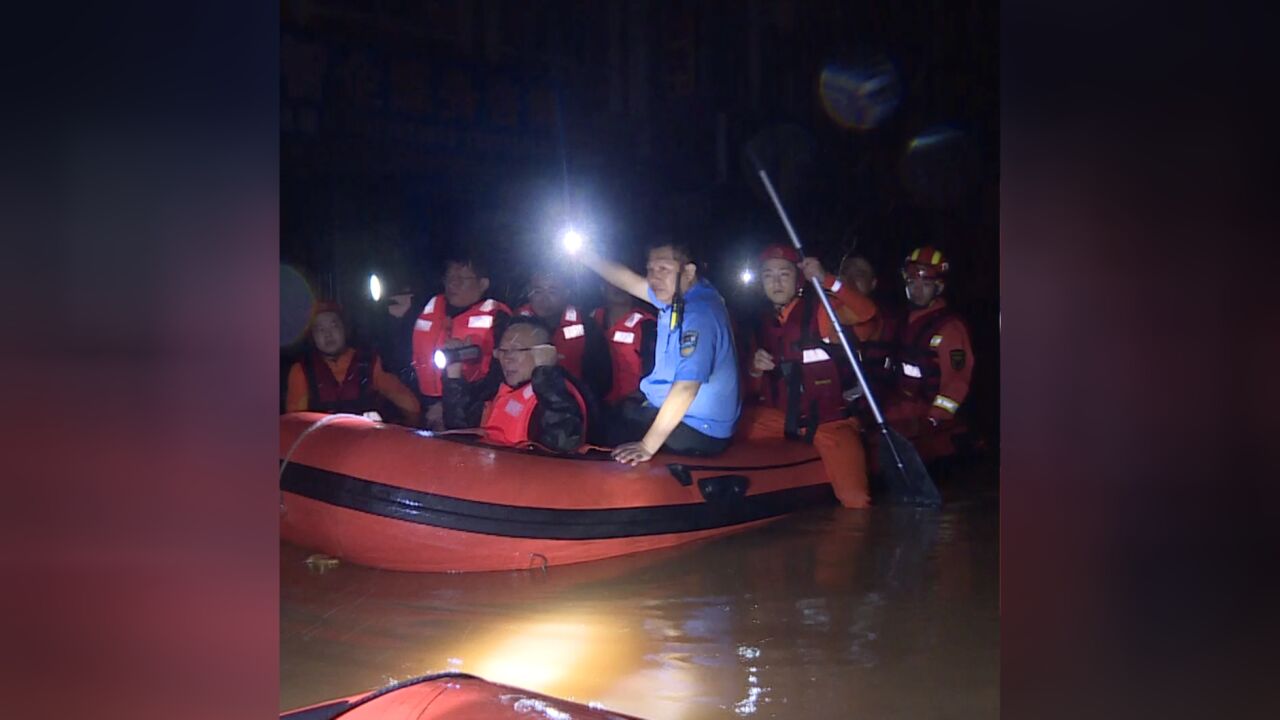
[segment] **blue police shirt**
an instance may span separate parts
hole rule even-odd
[[[723,439],[732,436],[741,408],[736,352],[727,310],[723,299],[709,282],[700,278],[684,297],[683,328],[671,329],[672,306],[658,301],[651,287],[648,291],[649,300],[659,311],[653,372],[641,380],[640,388],[651,406],[660,407],[667,397],[672,384],[679,381],[696,381],[702,384],[682,422],[709,436]]]

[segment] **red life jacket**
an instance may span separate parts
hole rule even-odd
[[[592,316],[599,327],[606,333],[612,366],[612,385],[605,399],[606,403],[613,404],[638,390],[640,381],[644,377],[641,353],[642,339],[639,324],[655,318],[649,313],[641,310],[634,310],[610,327],[606,329],[607,315],[606,307],[595,309]]]
[[[764,349],[774,357],[777,368],[764,374],[763,399],[766,404],[787,413],[786,429],[789,436],[811,438],[813,429],[819,424],[844,417],[841,370],[835,359],[838,348],[821,341],[813,298],[803,294],[782,324],[773,312],[764,313],[757,324],[756,338],[757,346]]]
[[[522,446],[530,442],[529,429],[538,400],[531,381],[515,388],[502,384],[493,400],[487,403],[481,423],[481,428],[485,434],[485,440],[494,444],[506,446]],[[587,416],[586,403],[572,382],[565,383],[581,409],[584,420],[584,429],[583,436],[585,439]]]
[[[941,366],[938,361],[937,352],[932,344],[933,339],[944,324],[957,316],[948,308],[944,306],[938,309],[923,312],[910,321],[897,323],[893,339],[895,343],[894,366],[898,391],[906,396],[928,400],[936,395],[939,389],[941,376]]]
[[[583,377],[583,359],[586,345],[585,334],[586,329],[579,312],[574,306],[569,305],[561,317],[558,327],[554,329],[552,341],[558,352],[558,364],[568,373],[579,379]],[[527,304],[517,311],[519,315],[531,317],[535,314]]]
[[[413,334],[413,359],[421,395],[440,398],[443,390],[442,377],[443,371],[435,366],[433,354],[450,338],[462,339],[480,348],[478,361],[463,363],[463,377],[468,382],[475,382],[486,376],[489,370],[497,340],[494,334],[497,313],[511,314],[509,308],[502,303],[492,299],[487,299],[477,303],[453,318],[448,318],[446,297],[442,294],[430,298],[416,321]]]
[[[308,388],[308,409],[315,412],[334,413],[362,413],[377,408],[377,397],[372,384],[372,375],[376,357],[370,352],[355,350],[344,377],[338,380],[320,352],[311,350],[302,365]]]

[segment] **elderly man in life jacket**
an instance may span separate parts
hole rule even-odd
[[[626,292],[606,282],[601,285],[605,304],[592,312],[591,317],[604,334],[612,365],[612,384],[603,398],[606,407],[616,407],[627,398],[638,399],[640,395],[640,380],[652,372],[654,366],[657,326],[653,312]]]
[[[443,393],[443,371],[434,362],[436,352],[452,339],[478,347],[479,351],[474,361],[463,363],[462,378],[470,382],[477,382],[488,376],[493,360],[493,350],[511,313],[507,305],[486,296],[491,282],[487,265],[479,257],[459,256],[446,261],[443,293],[432,297],[425,303],[415,322],[412,341],[413,364],[425,413],[423,427],[437,431],[444,429],[442,397]]]
[[[420,405],[414,393],[394,376],[384,371],[379,357],[374,353],[349,347],[340,307],[330,303],[321,303],[314,310],[310,330],[311,346],[302,360],[291,367],[287,381],[286,412],[313,411],[331,413],[370,413],[385,409],[388,403],[398,410],[406,424],[416,424],[420,413]]]
[[[891,354],[893,349],[885,337],[886,316],[894,314],[873,296],[878,284],[878,279],[873,266],[864,256],[855,255],[843,258],[838,275],[843,283],[854,288],[862,295],[873,299],[877,306],[876,314],[853,327],[858,340],[857,352],[865,375],[877,397],[883,397],[892,391],[896,383],[896,377],[892,368]],[[862,389],[856,385],[846,390],[846,400],[862,403]]]
[[[557,364],[558,356],[550,328],[537,317],[517,316],[509,322],[493,352],[496,361],[488,375],[477,382],[467,382],[461,361],[446,365],[443,386],[444,423],[449,429],[480,428],[486,441],[498,445],[520,447],[533,443],[554,452],[571,453],[585,446],[593,419],[597,414],[592,393]],[[454,339],[446,343],[447,350],[460,347],[465,341]]]
[[[770,305],[756,320],[746,361],[748,399],[754,401],[747,438],[775,437],[781,435],[814,443],[838,498],[846,507],[866,507],[869,503],[866,463],[857,421],[846,417],[843,388],[858,383],[844,356],[834,328],[807,280],[816,278],[826,290],[841,322],[857,328],[876,314],[875,305],[854,287],[828,274],[816,258],[801,258],[793,248],[775,244],[765,249],[760,258],[760,279]]]
[[[556,348],[560,367],[575,378],[585,383],[598,398],[609,394],[612,381],[612,367],[608,348],[602,333],[586,314],[570,303],[568,282],[563,273],[558,270],[544,266],[531,273],[527,304],[517,309],[518,316],[536,316],[553,329],[552,342]]]
[[[950,439],[957,427],[956,416],[969,391],[974,361],[967,325],[961,317],[949,308],[943,296],[949,264],[941,251],[931,246],[914,249],[905,259],[902,270],[908,304],[906,315],[886,324],[888,341],[893,349],[892,366],[896,374],[896,385],[882,407],[886,420],[905,436],[912,438],[925,461],[955,452]]]

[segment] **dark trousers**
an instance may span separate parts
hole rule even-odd
[[[658,414],[658,408],[648,405],[641,399],[627,398],[612,409],[610,427],[610,444],[614,445],[641,440],[647,432]],[[713,456],[724,452],[730,444],[730,438],[718,438],[707,435],[682,422],[676,427],[663,445],[663,449],[675,454],[694,456]]]

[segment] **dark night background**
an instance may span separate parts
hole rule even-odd
[[[754,307],[760,289],[739,287],[736,273],[767,241],[786,241],[781,224],[750,169],[745,151],[750,144],[767,165],[807,249],[833,271],[850,250],[868,256],[880,274],[879,301],[896,304],[902,296],[897,269],[910,248],[932,242],[948,252],[953,268],[947,296],[969,320],[978,364],[968,411],[993,439],[998,434],[998,8],[994,3],[921,1],[887,3],[712,1],[686,3],[553,1],[530,3],[448,0],[421,3],[310,0],[281,3],[281,259],[306,273],[317,294],[341,300],[360,327],[377,322],[367,298],[367,276],[374,271],[424,292],[438,292],[442,257],[459,247],[485,254],[495,267],[494,295],[518,303],[529,263],[559,254],[554,239],[568,218],[583,226],[606,253],[640,269],[643,247],[657,233],[688,241],[740,320]],[[825,111],[818,84],[824,66],[856,65],[879,55],[897,67],[902,101],[879,127],[863,130],[843,128]],[[963,132],[966,165],[943,167],[906,152],[911,138],[941,125]],[[599,296],[594,278],[583,276],[575,301],[590,308]]]
[[[290,26],[277,4],[218,3],[19,4],[7,9],[0,67],[6,90],[0,127],[0,236],[10,328],[5,413],[4,592],[0,626],[8,716],[271,717],[277,713],[279,617],[277,262],[299,248],[292,174],[280,76]],[[1000,58],[1000,295],[1007,323],[1001,334],[1001,714],[1009,718],[1278,717],[1274,676],[1277,624],[1275,444],[1274,289],[1251,272],[1274,254],[1274,131],[1265,88],[1273,87],[1274,8],[1264,5],[1024,1],[999,3],[999,36],[962,30],[951,46]],[[896,59],[916,61],[949,42],[935,35]]]

